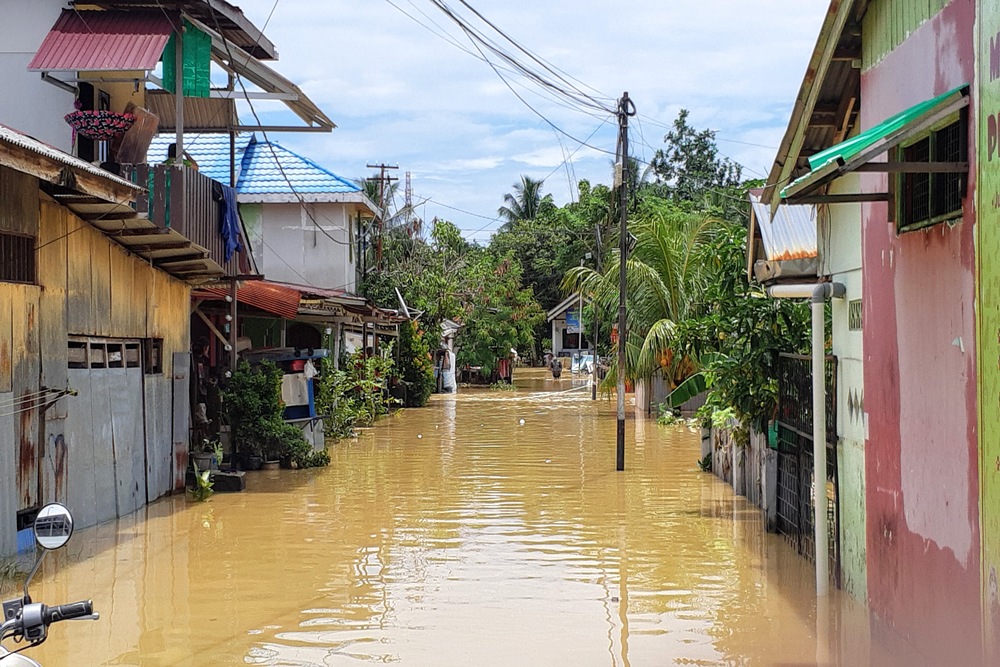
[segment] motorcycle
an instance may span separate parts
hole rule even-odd
[[[3,622],[0,626],[0,667],[41,667],[37,662],[20,654],[25,650],[39,645],[47,639],[49,626],[56,622],[75,619],[99,620],[99,614],[93,611],[93,602],[89,600],[51,607],[31,600],[28,590],[29,584],[39,569],[47,553],[65,546],[73,533],[73,519],[68,509],[56,502],[45,506],[39,511],[34,524],[35,541],[41,549],[36,558],[34,565],[25,582],[23,596],[2,602]],[[8,638],[18,643],[27,642],[25,646],[12,651],[2,645]]]

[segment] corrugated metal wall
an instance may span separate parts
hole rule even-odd
[[[949,0],[907,0],[903,2],[890,0],[874,0],[869,5],[862,23],[864,38],[862,44],[862,71],[866,71],[877,64],[903,42],[907,37],[923,23],[938,13],[948,4]]]

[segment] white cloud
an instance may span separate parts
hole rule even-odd
[[[574,194],[563,168],[552,173],[579,144],[563,137],[564,149],[551,126],[518,100],[490,66],[453,46],[384,1],[282,0],[264,31],[277,47],[281,59],[271,66],[298,84],[340,126],[330,135],[282,135],[273,138],[344,176],[361,176],[368,161],[395,163],[413,174],[414,195],[490,217],[521,173],[548,178],[547,189],[562,203]],[[480,0],[476,7],[521,44],[548,61],[590,93],[612,100],[628,89],[641,114],[634,126],[634,153],[648,158],[658,146],[680,108],[688,108],[694,126],[716,130],[720,152],[746,165],[750,177],[770,168],[829,0],[625,0],[610,4],[593,0]],[[607,151],[614,151],[616,131],[610,122],[595,132],[602,119],[566,107],[514,77],[507,77],[517,93],[554,124],[577,139]],[[474,51],[467,39],[427,0],[391,0],[427,26]],[[575,177],[608,182],[611,156],[583,147],[573,158]],[[470,232],[484,227],[488,220],[427,203],[424,215],[448,217]],[[274,4],[273,0],[236,0],[250,20],[261,28]]]

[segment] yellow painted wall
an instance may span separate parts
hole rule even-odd
[[[172,352],[187,352],[189,348],[190,287],[133,256],[66,209],[50,201],[42,201],[41,206],[41,229],[38,260],[40,283],[46,287],[41,306],[45,345],[42,358],[62,360],[57,365],[65,369],[67,337],[71,335],[119,338],[163,338],[164,373],[170,374]]]

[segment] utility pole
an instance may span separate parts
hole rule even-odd
[[[384,220],[387,203],[386,199],[389,188],[388,185],[394,181],[398,181],[397,177],[389,177],[386,173],[390,170],[397,170],[399,165],[389,165],[382,163],[378,164],[366,164],[367,168],[379,169],[379,176],[371,178],[367,180],[377,180],[379,184],[379,201],[380,213],[376,220],[376,231],[377,235],[376,244],[376,260],[375,264],[376,270],[381,269],[382,255],[382,239],[384,228]]]
[[[616,471],[625,471],[625,380],[626,358],[626,266],[627,244],[627,214],[629,183],[628,144],[628,118],[637,112],[626,91],[619,101],[618,110],[619,133],[615,180],[615,184],[618,188],[620,221],[619,238],[619,288],[617,390],[617,432]]]

